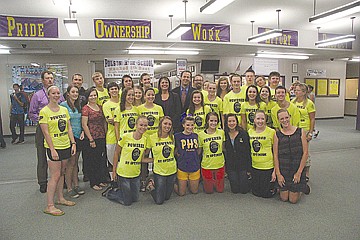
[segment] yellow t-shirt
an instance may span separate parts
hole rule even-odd
[[[132,106],[132,108],[127,110],[126,108],[123,112],[120,112],[120,107],[118,106],[115,110],[114,117],[115,115],[114,121],[119,123],[119,127],[120,139],[126,133],[133,132],[137,129],[135,129],[135,124],[138,117],[138,111],[136,107]]]
[[[216,112],[219,116],[220,118],[220,115],[223,111],[223,102],[221,98],[217,96],[216,97],[213,101],[210,101],[208,97],[208,96],[204,98],[204,104],[210,107],[212,111]]]
[[[198,134],[199,138],[199,147],[203,148],[203,155],[201,165],[202,168],[207,169],[218,169],[224,166],[224,162],[225,162],[223,153],[223,149],[222,149],[225,138],[224,131],[220,129],[217,129],[215,133],[211,134],[207,134],[204,130]]]
[[[39,117],[39,124],[48,124],[48,131],[55,149],[66,149],[70,147],[70,141],[68,133],[68,123],[70,119],[69,113],[66,107],[60,106],[59,111],[55,112],[51,111],[51,109],[47,106],[40,110]],[[44,147],[49,149],[49,145],[44,138]]]
[[[110,100],[103,104],[103,108],[102,108],[104,116],[106,119],[111,118],[115,118],[114,113],[115,113],[115,109],[119,106],[119,102],[117,103],[113,102]],[[113,124],[108,123],[107,125],[106,140],[106,144],[116,144],[116,138],[114,126]]]
[[[147,143],[147,138],[143,135],[141,139],[137,140],[133,139],[133,132],[124,134],[122,139],[118,141],[118,145],[122,148],[120,159],[118,163],[116,171],[118,175],[122,177],[131,178],[138,177],[140,174],[141,162]]]
[[[205,124],[206,116],[210,111],[211,113],[211,109],[209,106],[205,105],[205,106],[200,108],[200,109],[194,111],[194,112],[193,116],[195,120],[194,131],[194,132],[198,134],[202,131],[205,130]],[[190,115],[189,110],[186,111],[187,115]]]
[[[108,91],[105,87],[104,90],[105,91],[100,91],[96,89],[96,90],[98,94],[97,100],[96,103],[101,106],[107,101],[111,98],[110,97],[108,93]]]
[[[241,123],[241,115],[240,113],[241,109],[241,105],[245,100],[241,91],[239,93],[235,93],[232,91],[231,91],[225,95],[223,101],[223,114],[227,114],[232,113],[236,115],[238,119],[239,123]]]
[[[175,146],[173,141],[169,136],[166,138],[159,138],[157,133],[153,133],[149,138],[147,144],[147,148],[151,149],[152,151],[153,156],[154,160],[154,167],[153,171],[157,174],[163,176],[168,176],[176,173],[177,170],[176,161],[174,157],[174,152]]]
[[[277,103],[271,100],[266,104],[267,123],[267,126],[272,128],[273,127],[273,123],[271,115],[271,110],[276,104],[277,106]]]
[[[243,114],[245,114],[247,123],[247,129],[249,129],[253,127],[254,123],[254,119],[256,110],[261,110],[265,111],[266,107],[266,105],[264,102],[260,102],[259,104],[259,108],[257,104],[253,105],[250,105],[248,101],[247,103],[246,101],[242,104],[240,113]]]
[[[265,170],[271,169],[274,168],[274,164],[273,155],[272,149],[274,140],[275,130],[268,127],[266,127],[266,128],[263,132],[259,133],[258,134],[254,128],[249,129],[248,131],[250,139],[251,150],[252,160],[252,167],[256,169]]]
[[[290,124],[296,127],[299,127],[300,117],[300,113],[298,109],[294,104],[290,102],[290,104],[287,110],[289,113],[291,117],[290,122]],[[273,123],[273,127],[276,128],[280,128],[280,124],[278,120],[277,113],[280,108],[278,104],[276,104],[271,110],[271,115]]]
[[[295,102],[295,98],[292,102],[299,110],[300,114],[300,120],[299,127],[304,129],[306,130],[310,130],[310,120],[309,113],[315,112],[316,111],[314,103],[309,99],[307,99],[307,103],[305,107],[303,102]]]
[[[248,87],[247,85],[243,85],[242,87],[241,85],[241,92],[240,92],[242,97],[244,100],[245,102],[246,95],[246,91]]]
[[[203,89],[202,91],[201,89],[201,93],[203,94],[204,100],[208,95],[208,91],[207,91]]]
[[[149,109],[145,107],[145,104],[143,104],[137,107],[139,115],[143,115],[147,117],[148,123],[148,127],[146,133],[147,136],[149,136],[157,132],[159,124],[159,121],[164,115],[162,107],[156,104],[151,108]]]

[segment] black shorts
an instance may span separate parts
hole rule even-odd
[[[77,138],[75,138],[76,146],[76,152],[81,152],[84,148],[84,140],[81,140]]]
[[[51,152],[49,148],[46,149],[47,157],[52,161],[60,161],[69,159],[71,156],[71,146],[70,148],[64,149],[55,149],[57,152],[59,156],[59,160],[54,160],[51,155]]]

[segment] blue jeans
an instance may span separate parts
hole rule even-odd
[[[117,180],[119,185],[120,190],[122,194],[122,200],[120,200],[120,203],[126,206],[130,206],[133,202],[137,202],[139,200],[140,180],[140,175],[139,177],[131,178],[127,178],[119,176],[117,176]]]
[[[156,204],[162,204],[165,200],[169,200],[174,188],[174,180],[175,182],[176,173],[168,176],[162,176],[155,173],[154,174],[154,180],[155,188],[152,192],[151,190],[151,195],[153,198]]]

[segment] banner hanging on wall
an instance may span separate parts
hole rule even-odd
[[[221,42],[230,42],[230,25],[220,24],[210,24],[192,23],[191,26],[192,26],[191,30],[188,31],[181,36],[181,40],[192,41],[200,41]]]
[[[133,78],[139,78],[143,73],[147,73],[152,77],[154,77],[154,59],[121,59],[105,58],[104,61],[105,78],[122,78],[123,75],[129,75]]]
[[[58,18],[46,18],[30,17],[26,17],[8,16],[0,15],[0,37],[11,37],[34,38],[58,38]]]
[[[138,39],[151,39],[151,21],[143,20],[132,20],[110,19],[94,19],[94,29],[95,37],[103,39],[109,38],[113,39],[115,38]]]
[[[279,45],[290,46],[298,46],[298,31],[290,30],[282,30],[283,34],[281,35],[283,36],[272,38],[258,43],[263,44]],[[272,30],[274,29],[268,28],[258,27],[258,34],[268,31]]]

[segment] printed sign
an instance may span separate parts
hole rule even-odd
[[[221,42],[230,42],[230,25],[218,24],[210,24],[192,23],[191,26],[192,26],[191,30],[188,31],[181,36],[181,40],[192,41],[200,41]]]
[[[120,78],[124,75],[129,75],[134,78],[139,78],[143,73],[147,73],[152,77],[154,77],[154,59],[118,59],[106,58],[104,60],[105,78]]]
[[[345,43],[341,43],[334,45],[323,47],[320,48],[328,48],[345,49],[352,49],[352,42],[349,42]],[[341,36],[344,36],[340,34],[322,33],[318,33],[318,41],[320,41],[324,40]]]
[[[94,27],[95,37],[103,39],[109,38],[113,39],[114,38],[139,39],[151,39],[151,21],[141,20],[132,20],[110,19],[94,19]]]
[[[258,43],[265,44],[277,45],[292,46],[298,46],[298,31],[288,30],[283,30],[283,36],[272,38]],[[259,27],[258,30],[258,34],[268,31],[272,30],[271,28],[267,28]]]
[[[326,77],[326,70],[324,69],[307,69],[306,72],[306,76],[309,77]]]
[[[176,74],[179,78],[181,73],[182,72],[184,71],[187,70],[187,59],[176,59]]]
[[[0,15],[0,37],[11,37],[34,38],[58,38],[58,18],[46,18],[30,17],[26,17],[8,16]]]

